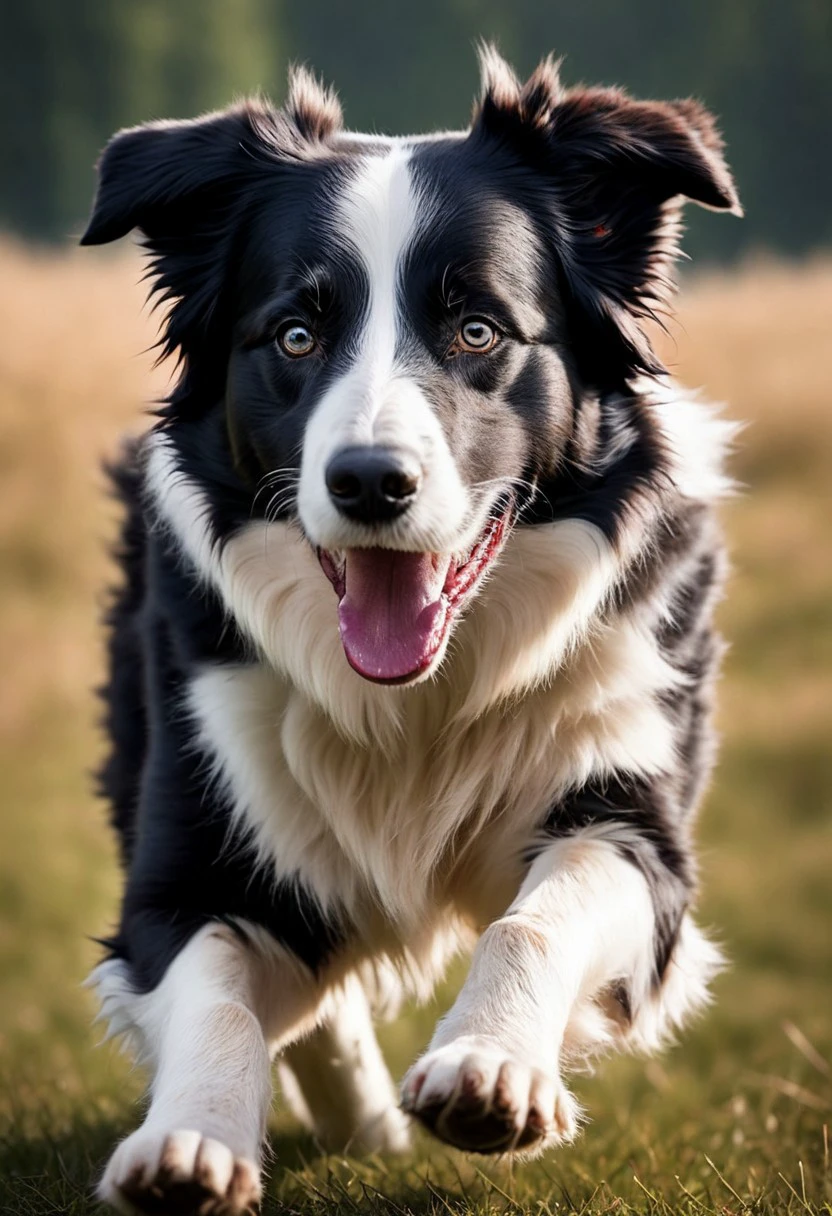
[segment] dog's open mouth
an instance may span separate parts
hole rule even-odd
[[[337,552],[318,549],[318,558],[337,595],[341,639],[349,664],[364,678],[381,683],[404,683],[427,671],[446,640],[454,618],[481,581],[501,549],[508,533],[511,511],[509,506],[501,515],[491,517],[470,551],[458,555],[374,548],[352,549]]]

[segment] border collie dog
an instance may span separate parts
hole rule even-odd
[[[729,488],[721,466],[733,429],[667,379],[643,329],[667,296],[682,202],[741,212],[712,116],[695,101],[638,102],[616,89],[563,88],[549,59],[523,84],[491,48],[484,49],[482,94],[466,131],[393,138],[345,132],[335,96],[297,70],[282,111],[256,100],[194,121],[153,123],[117,134],[102,155],[98,195],[83,243],[94,246],[140,230],[156,291],[168,307],[162,349],[180,359],[179,381],[150,432],[125,452],[115,476],[127,515],[118,555],[124,577],[111,605],[107,723],[111,748],[102,778],[120,840],[126,884],[119,926],[92,978],[114,1033],[125,1032],[154,1075],[146,1121],[114,1151],[99,1194],[124,1211],[241,1213],[256,1202],[275,1055],[287,1103],[327,1146],[402,1151],[412,1117],[449,1144],[476,1152],[533,1154],[574,1137],[582,1115],[562,1076],[571,1064],[608,1047],[653,1049],[703,1003],[720,955],[693,923],[692,818],[713,758],[708,715],[719,646],[710,621],[723,563],[712,505]],[[453,953],[472,944],[473,960],[461,992],[396,1094],[375,1039],[371,1014],[403,993],[427,995]]]

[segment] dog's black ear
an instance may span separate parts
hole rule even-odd
[[[138,227],[151,241],[176,228],[186,205],[193,214],[212,202],[249,168],[245,162],[262,146],[256,128],[266,117],[265,111],[248,103],[233,110],[192,121],[150,123],[118,133],[107,145],[98,163],[99,182],[91,218],[80,244],[97,245],[118,239]]]
[[[163,356],[178,351],[186,360],[198,344],[215,359],[223,354],[215,339],[221,332],[226,270],[241,217],[257,190],[272,190],[289,165],[312,154],[340,125],[341,117],[337,99],[302,68],[291,73],[288,101],[282,111],[256,99],[192,121],[151,123],[118,133],[105,148],[99,163],[99,184],[90,222],[80,242],[84,245],[106,244],[138,228],[150,255],[149,273],[157,299],[170,304],[161,346]]]
[[[259,174],[274,172],[283,117],[259,103],[246,103],[227,111],[186,122],[156,122],[118,133],[106,147],[99,162],[99,184],[91,218],[81,241],[84,246],[111,242],[138,228],[150,258],[148,276],[152,283],[151,294],[168,309],[159,345],[160,357],[176,354],[189,365],[198,347],[219,360],[226,271],[239,216],[244,211],[247,193]]]
[[[567,285],[587,323],[575,337],[593,359],[598,377],[620,382],[640,371],[663,371],[639,323],[660,308],[672,287],[671,267],[678,250],[681,205],[686,199],[713,209],[743,214],[733,181],[723,156],[723,144],[711,114],[696,101],[640,102],[618,89],[563,89],[554,60],[546,59],[523,85],[508,66],[490,47],[482,50],[483,96],[475,115],[473,134],[487,134],[512,144],[527,163],[538,169],[547,181],[551,232]]]
[[[99,184],[91,218],[81,241],[82,246],[106,243],[125,235],[134,228],[139,228],[152,240],[175,228],[185,206],[192,215],[219,202],[229,188],[243,185],[267,159],[301,157],[315,144],[326,141],[341,125],[342,117],[337,97],[302,66],[290,71],[288,97],[285,107],[278,112],[265,102],[255,99],[193,121],[154,122],[119,132],[108,144],[99,161]]]

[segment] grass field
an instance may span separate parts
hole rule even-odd
[[[733,964],[716,985],[716,1004],[676,1048],[657,1061],[615,1060],[574,1083],[594,1120],[577,1146],[525,1167],[469,1159],[423,1141],[411,1160],[362,1162],[322,1156],[277,1113],[267,1212],[453,1213],[832,1213],[832,1174],[826,1126],[832,1122],[832,583],[832,400],[829,347],[832,324],[832,262],[822,261],[799,268],[762,265],[686,283],[668,357],[684,381],[730,402],[730,415],[750,420],[734,468],[748,490],[726,512],[736,567],[721,619],[732,644],[726,663],[721,713],[725,750],[702,817],[703,920],[717,927]],[[102,673],[97,616],[115,512],[103,497],[98,462],[125,428],[141,427],[141,404],[164,391],[165,377],[142,352],[152,339],[134,257],[42,256],[8,245],[0,247],[0,985],[0,1209],[26,1216],[93,1211],[88,1187],[113,1140],[137,1122],[140,1079],[111,1044],[95,1050],[91,1000],[79,986],[97,951],[85,935],[105,932],[114,919],[118,887],[113,846],[87,776],[100,750],[91,688]],[[428,1037],[442,1000],[383,1029],[383,1042],[398,1076]]]

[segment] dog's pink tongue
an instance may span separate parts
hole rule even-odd
[[[427,667],[441,638],[447,610],[441,596],[450,560],[428,553],[412,553],[376,548],[347,550],[345,570],[345,593],[339,604],[339,620],[342,642],[350,665],[365,678],[385,682],[404,680]]]

